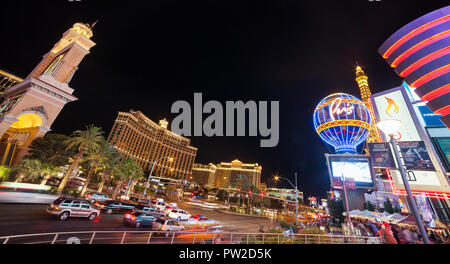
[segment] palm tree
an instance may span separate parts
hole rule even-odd
[[[54,175],[62,171],[61,167],[58,167],[52,164],[48,163],[42,163],[41,172],[41,174],[44,178],[42,182],[41,181],[41,185],[45,185],[52,175]]]
[[[77,153],[70,166],[66,174],[60,184],[57,191],[61,194],[65,187],[65,186],[80,162],[85,152],[96,151],[104,140],[103,133],[101,128],[90,125],[83,131],[78,130],[74,132],[70,138],[64,143],[68,143],[67,151],[76,147]]]
[[[83,188],[80,195],[83,196],[87,189],[93,174],[105,170],[111,157],[116,153],[117,153],[114,149],[111,144],[104,141],[100,143],[100,147],[97,150],[89,151],[87,156],[85,157],[84,161],[90,163],[90,168]]]
[[[35,159],[23,159],[20,163],[12,168],[12,171],[13,175],[18,176],[16,180],[16,182],[20,182],[24,180],[36,181],[39,177],[40,179],[42,168],[42,164],[39,160]]]
[[[116,188],[113,195],[113,199],[114,199],[118,196],[123,185],[126,181],[132,180],[131,186],[134,182],[134,181],[143,177],[143,173],[142,169],[132,158],[128,158],[120,163],[117,167],[116,170]],[[129,195],[131,191],[130,185],[128,188],[127,195]]]
[[[114,149],[111,149],[113,150],[109,153],[108,158],[104,163],[102,172],[100,176],[101,176],[101,181],[98,188],[97,192],[102,192],[104,185],[106,180],[109,179],[113,178],[117,170],[119,162],[121,158],[121,154]]]

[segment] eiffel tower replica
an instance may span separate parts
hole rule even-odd
[[[369,135],[364,146],[364,150],[365,154],[369,154],[368,143],[373,143],[382,142],[379,130],[378,131],[374,110],[372,103],[370,99],[371,93],[368,82],[368,78],[361,66],[356,63],[356,81],[360,89],[361,97],[363,103],[369,110],[371,116],[372,124]]]

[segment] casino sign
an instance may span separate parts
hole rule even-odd
[[[336,153],[357,153],[357,147],[367,139],[371,126],[371,118],[368,110],[361,100],[351,95],[343,93],[337,93],[326,97],[317,106],[313,116],[313,120],[316,131],[320,138],[328,144],[334,147]]]

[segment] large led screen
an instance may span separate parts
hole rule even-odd
[[[331,176],[334,178],[340,178],[345,177],[346,179],[353,178],[355,182],[355,187],[363,187],[370,188],[374,186],[373,175],[369,156],[353,155],[328,155],[328,160]]]

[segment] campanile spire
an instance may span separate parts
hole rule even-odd
[[[92,26],[84,23],[76,23],[68,29],[50,51],[45,54],[41,61],[25,79],[3,91],[3,101],[0,105],[0,164],[10,166],[18,163],[27,154],[29,146],[34,139],[43,136],[51,130],[51,126],[65,105],[78,99],[73,94],[74,90],[69,85],[81,62],[95,44],[91,39],[93,35]]]

